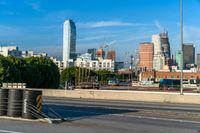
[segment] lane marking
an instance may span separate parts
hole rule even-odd
[[[6,130],[0,130],[0,133],[25,133],[23,132],[19,132]]]
[[[111,116],[126,117],[134,118],[145,119],[151,119],[155,120],[170,121],[184,123],[191,123],[200,124],[200,122],[198,121],[184,120],[177,119],[163,118],[155,117],[141,116],[130,115],[116,114],[107,114]]]

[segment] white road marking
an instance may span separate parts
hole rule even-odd
[[[4,130],[0,130],[0,133],[25,133],[23,132],[12,131]]]
[[[178,119],[174,119],[164,118],[154,117],[140,116],[130,115],[116,114],[108,114],[111,116],[126,117],[136,118],[143,119],[151,119],[156,120],[169,121],[178,122],[187,123],[191,123],[200,124],[200,122],[198,121],[183,120]]]

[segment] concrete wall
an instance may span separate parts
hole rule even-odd
[[[60,97],[75,98],[81,98],[98,99],[117,100],[137,101],[152,102],[160,102],[179,103],[196,104],[200,104],[200,95],[198,94],[192,94],[188,93],[183,95],[181,95],[178,93],[159,92],[153,92],[135,91],[121,91],[103,90],[43,90],[43,95],[46,96]]]

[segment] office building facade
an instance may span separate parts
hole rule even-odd
[[[152,38],[153,47],[154,51],[153,60],[153,69],[155,70],[159,70],[163,68],[165,64],[165,58],[162,51],[162,47],[161,38],[160,34],[156,35],[153,35]]]
[[[181,70],[182,66],[182,55],[181,51],[177,51],[179,52],[176,52],[175,57],[176,66],[178,67],[178,70]]]
[[[199,72],[200,69],[200,53],[198,53],[197,56],[197,68]]]
[[[97,56],[96,55],[96,51],[98,51],[94,48],[90,48],[92,49],[89,49],[88,48],[87,53],[91,54],[92,61],[93,60],[95,60]]]
[[[187,66],[191,64],[195,64],[195,49],[194,44],[183,44],[183,65],[184,69],[187,69]]]
[[[67,63],[67,61],[68,63],[70,59],[74,59],[76,54],[75,55],[76,51],[76,28],[75,23],[71,20],[67,20],[64,22],[63,29],[63,62]]]

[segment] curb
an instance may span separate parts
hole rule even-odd
[[[36,120],[32,119],[27,119],[19,117],[10,117],[4,116],[0,116],[0,119],[13,120],[21,121],[30,122],[37,122],[50,123],[50,124],[55,123],[53,122],[58,120],[56,120],[47,118],[39,119],[34,119]]]

